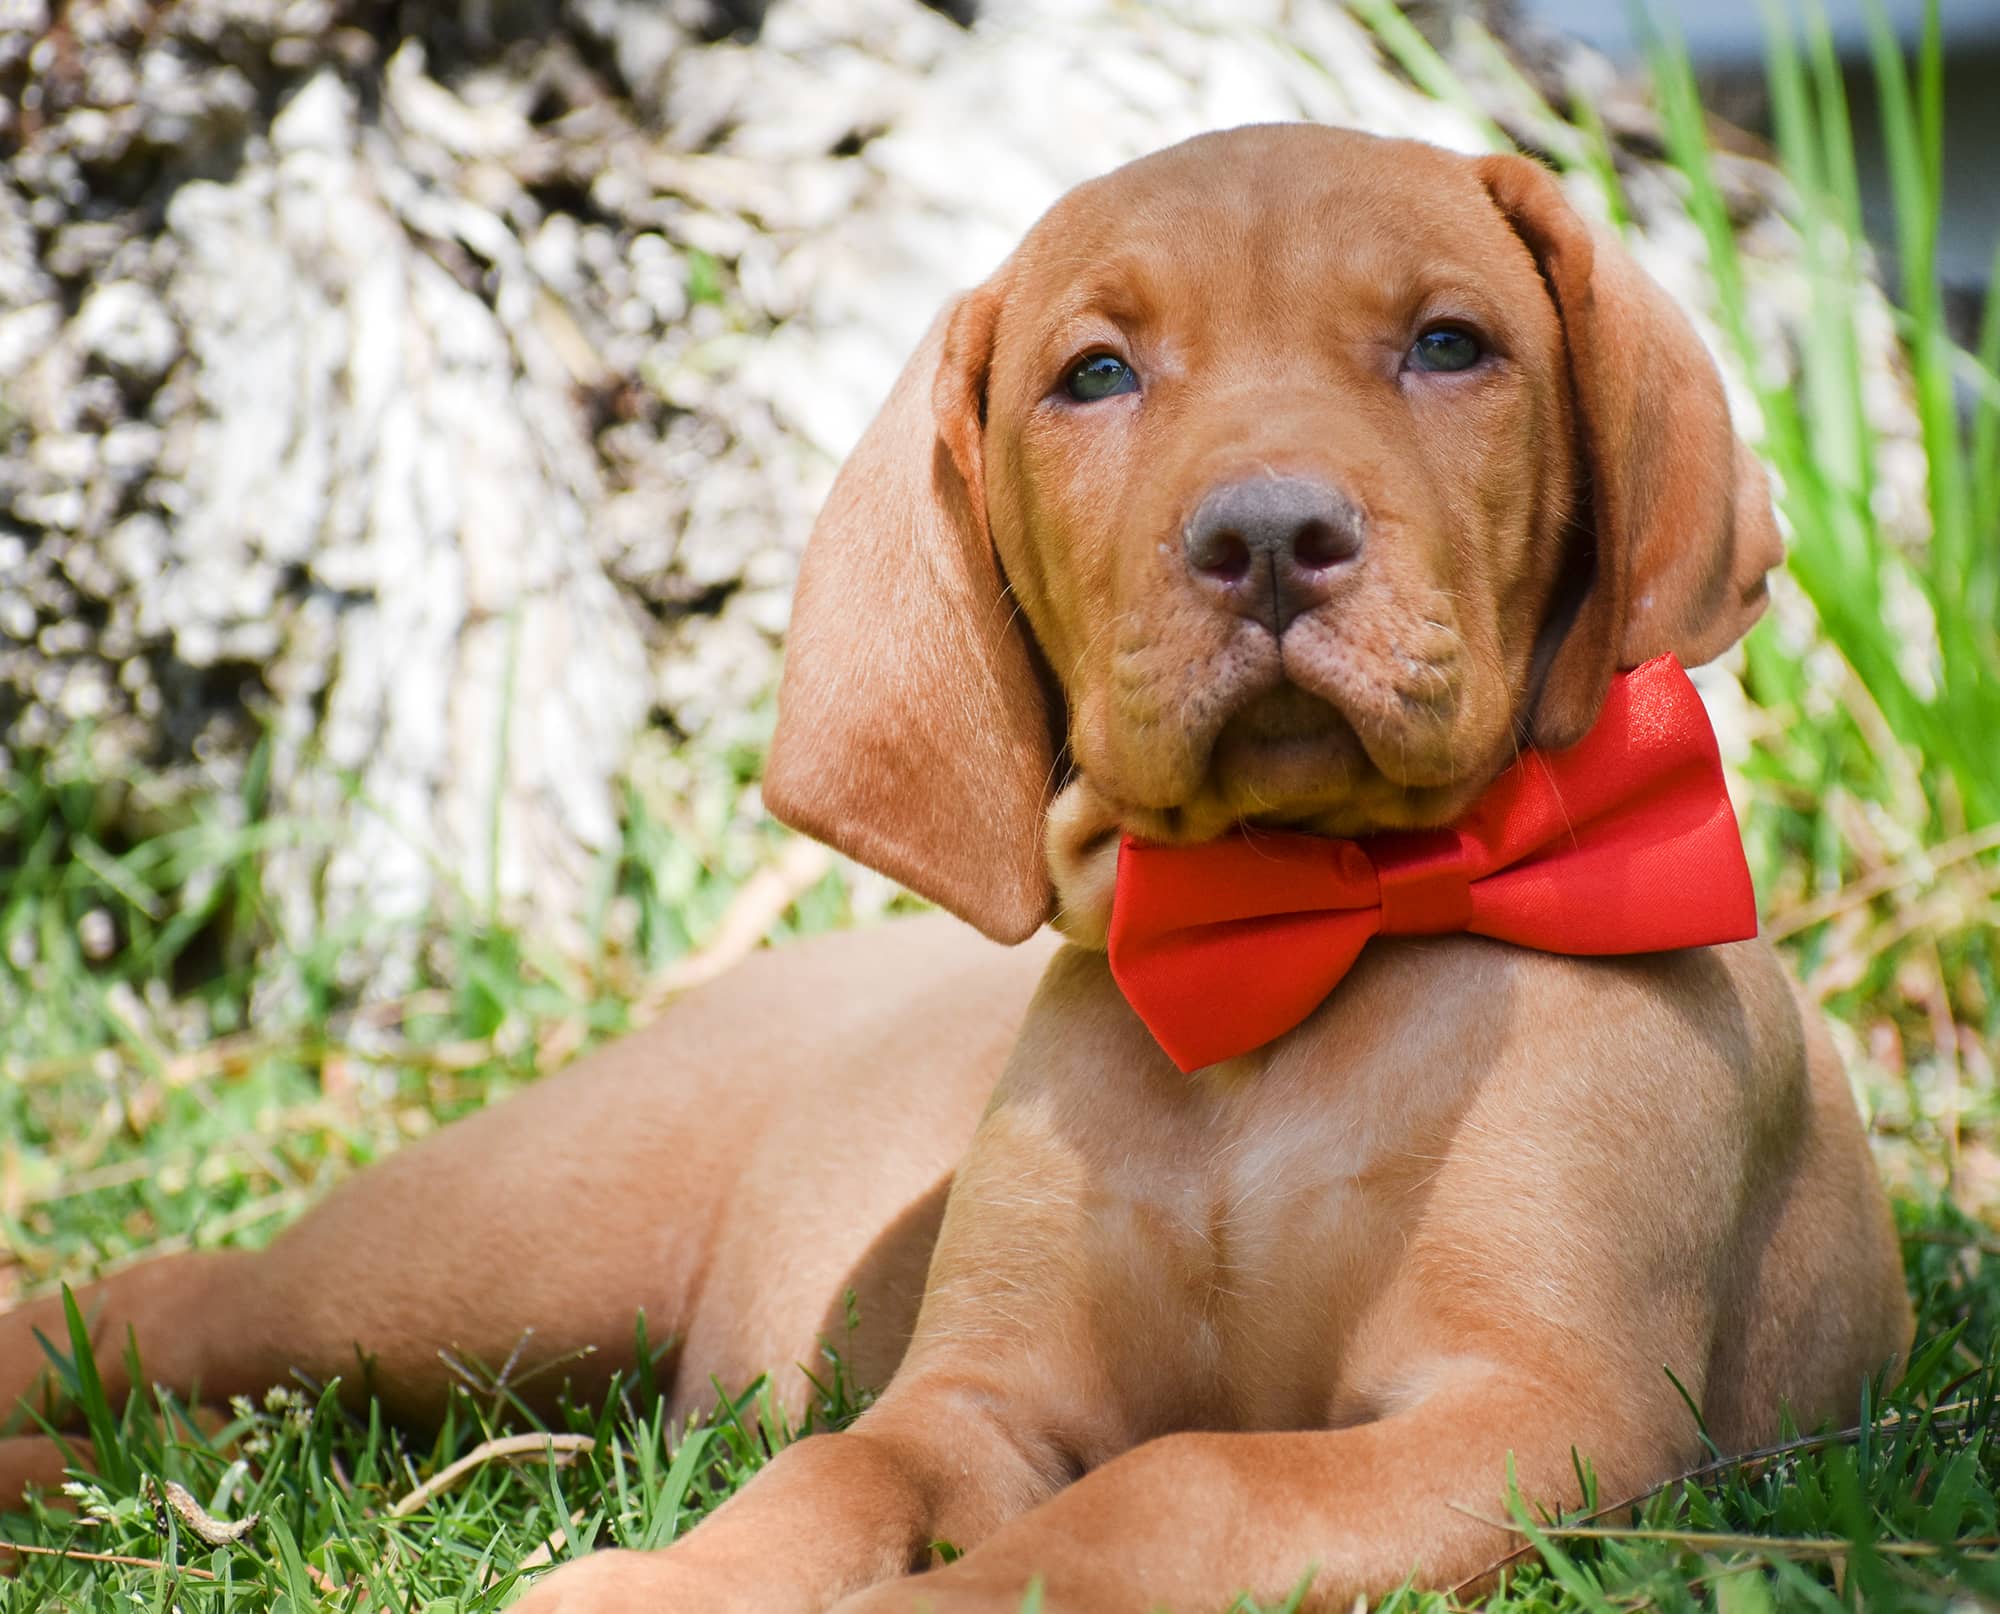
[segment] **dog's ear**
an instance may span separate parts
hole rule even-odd
[[[936,321],[841,471],[808,541],[794,601],[775,732],[762,791],[774,815],[937,902],[998,941],[1023,941],[1049,918],[1054,902],[1043,850],[1042,821],[1052,785],[1056,749],[1048,699],[992,544],[986,517],[982,445],[983,394],[999,303],[998,292],[986,287],[958,299]]]
[[[1529,723],[1535,742],[1555,750],[1579,740],[1593,722],[1613,673],[1671,651],[1690,668],[1713,658],[1747,632],[1766,605],[1765,573],[1783,558],[1763,469],[1734,434],[1720,377],[1698,334],[1667,294],[1611,239],[1595,238],[1546,170],[1526,158],[1498,155],[1479,164],[1486,191],[1533,254],[1560,316],[1570,368],[1587,502],[1576,518],[1589,551],[1581,597],[1560,602],[1576,610],[1548,657]]]

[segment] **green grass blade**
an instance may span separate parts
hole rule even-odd
[[[1599,110],[1587,95],[1574,95],[1567,105],[1572,119],[1582,135],[1584,165],[1595,178],[1606,205],[1608,218],[1614,230],[1623,235],[1629,231],[1633,223],[1622,183],[1618,176],[1611,140]]]
[[[1972,482],[1969,492],[1975,537],[1987,556],[2000,550],[2000,242],[1996,245],[1987,280],[1987,290],[1975,360],[1977,390],[1969,435]]]
[[[97,1469],[107,1483],[119,1489],[129,1489],[136,1481],[136,1472],[96,1364],[94,1351],[88,1330],[72,1289],[66,1284],[61,1288],[75,1382],[76,1399],[91,1437]]]
[[[1840,56],[1822,4],[1816,0],[1806,9],[1805,23],[1823,161],[1822,176],[1828,195],[1839,203],[1838,221],[1847,242],[1858,247],[1866,241],[1854,136]]]
[[[1513,1455],[1510,1450],[1506,1465],[1506,1507],[1515,1527],[1534,1548],[1555,1579],[1587,1614],[1619,1614],[1617,1606],[1612,1603],[1596,1580],[1534,1523],[1520,1494]]]
[[[1880,0],[1870,0],[1866,13],[1894,205],[1904,305],[1910,321],[1909,347],[1930,481],[1932,598],[1948,663],[1969,668],[1979,648],[1963,608],[1966,585],[1976,580],[1959,436],[1959,420],[1951,382],[1949,345],[1936,277],[1936,249],[1941,211],[1941,31],[1935,0],[1927,8],[1917,67],[1918,88],[1913,99],[1907,65]]]
[[[1401,70],[1427,94],[1456,110],[1476,127],[1492,150],[1512,150],[1512,142],[1477,102],[1457,74],[1391,0],[1350,0],[1350,10],[1359,18]]]
[[[280,1614],[288,1607],[298,1614],[310,1614],[320,1606],[297,1542],[282,1519],[273,1514],[265,1518],[262,1525],[275,1550],[280,1578],[280,1593],[272,1607]]]
[[[680,1518],[687,1505],[688,1493],[714,1430],[708,1426],[687,1432],[676,1450],[654,1503],[656,1513],[645,1544],[649,1548],[664,1546],[678,1535]]]

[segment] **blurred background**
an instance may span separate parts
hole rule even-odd
[[[1768,928],[1833,1020],[1943,1319],[1973,1320],[2000,1210],[1993,1050],[2000,1021],[2000,323],[1991,294],[2000,229],[2000,0],[1707,1],[1627,9],[1572,0],[1164,0],[433,0],[0,0],[0,1300],[185,1244],[265,1240],[330,1180],[637,1021],[768,938],[870,919],[910,899],[765,820],[756,790],[797,555],[830,477],[938,304],[985,273],[1063,188],[1201,128],[1297,117],[1542,158],[1693,313],[1727,373],[1739,422],[1772,467],[1792,553],[1768,621],[1701,683],[1722,732]]]
[[[819,497],[934,308],[989,269],[1068,185],[1205,126],[1304,116],[1477,149],[1513,142],[1547,159],[1699,319],[1780,482],[1794,560],[1771,622],[1706,684],[1738,776],[1766,912],[1841,1020],[1894,1125],[1942,1141],[1941,1170],[2000,1191],[1964,1117],[1991,1104],[1993,817],[2000,809],[1992,321],[1982,322],[2000,229],[2000,3],[1943,3],[1926,56],[1923,4],[1686,5],[1645,13],[1546,0],[1523,5],[988,3],[979,16],[904,0],[464,0],[458,5],[349,0],[0,0],[0,1116],[0,1208],[17,1221],[0,1287],[144,1250],[167,1228],[263,1232],[317,1180],[317,1149],[296,1169],[231,1153],[250,1092],[266,1121],[342,1093],[364,1138],[428,1123],[430,1092],[398,1121],[412,1039],[460,1045],[467,1101],[629,1018],[766,935],[860,919],[907,898],[775,830],[755,797],[794,565]],[[153,1143],[131,1109],[173,1112],[219,1059],[235,1074],[193,1111],[207,1182],[126,1180]]]

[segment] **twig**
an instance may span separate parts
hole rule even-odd
[[[1648,1489],[1582,1515],[1570,1529],[1637,1508],[1679,1484],[1698,1482],[1740,1468],[1752,1468],[1806,1452],[1857,1442],[1865,1432],[1894,1436],[1910,1419],[1893,1412],[1869,1426],[1855,1426],[1838,1431],[1800,1437],[1699,1464]],[[1452,1587],[1449,1594],[1455,1597],[1534,1552],[1533,1542],[1525,1541]],[[1940,1415],[1972,1411],[1976,1404],[1969,1399],[1941,1404],[1928,1409],[1929,1426],[1935,1428]],[[1501,1523],[1472,1512],[1471,1516],[1511,1533],[1518,1533],[1513,1523]]]
[[[317,1590],[327,1596],[339,1596],[349,1589],[346,1583],[339,1581],[301,1555],[299,1562],[300,1567]]]
[[[258,1058],[310,1050],[316,1044],[303,1036],[267,1036],[257,1033],[236,1033],[191,1051],[166,1056],[155,1076],[169,1086],[179,1086],[214,1075],[241,1074]],[[50,1056],[21,1064],[11,1073],[14,1080],[25,1086],[46,1085],[89,1072],[102,1056],[126,1051],[127,1044],[113,1043],[72,1054]]]
[[[283,1189],[248,1202],[226,1215],[203,1223],[199,1233],[205,1244],[220,1241],[237,1232],[279,1215],[295,1212],[311,1194],[307,1188],[300,1187]],[[147,1246],[143,1259],[150,1259],[195,1248],[195,1234],[190,1232],[164,1237]]]
[[[1958,1028],[1953,1015],[1948,979],[1934,931],[1927,939],[1926,955],[1934,985],[1925,1005],[1931,1021],[1932,1042],[1937,1057],[1948,1065],[1943,1128],[1945,1148],[1945,1194],[1955,1198],[1961,1182],[1961,1119],[1964,1068],[1959,1049]]]
[[[403,996],[360,1006],[353,1011],[352,1018],[357,1022],[380,1028],[420,1015],[445,1015],[453,1007],[453,995],[447,990],[432,988],[417,990]]]
[[[1764,929],[1765,940],[1777,941],[1844,914],[1900,886],[1918,882],[1943,869],[2000,848],[2000,825],[1989,825],[1941,843],[1903,861],[1876,870],[1823,897],[1771,918]]]
[[[2000,1240],[1973,1235],[1960,1235],[1938,1230],[1919,1230],[1902,1235],[1908,1242],[1971,1250],[1985,1256],[2000,1258]]]
[[[2000,1610],[2000,1601],[1960,1584],[1952,1584],[1925,1573],[1914,1564],[1892,1560],[1886,1567],[1899,1578],[1937,1596],[1946,1606],[1962,1607],[1969,1602],[1972,1608],[1990,1611]]]
[[[39,1206],[137,1182],[151,1180],[168,1170],[187,1170],[213,1156],[207,1152],[187,1148],[153,1158],[139,1157],[76,1171],[63,1170],[52,1183],[23,1195],[22,1205]],[[224,1151],[222,1159],[232,1158]]]
[[[258,1525],[261,1515],[253,1512],[238,1520],[222,1520],[210,1514],[186,1488],[173,1481],[164,1481],[149,1475],[144,1479],[153,1496],[160,1534],[167,1534],[166,1512],[170,1510],[190,1533],[208,1547],[217,1548],[239,1542]]]
[[[159,1076],[170,1087],[181,1087],[218,1077],[241,1075],[263,1059],[287,1057],[310,1063],[343,1054],[380,1061],[386,1056],[352,1048],[340,1040],[305,1032],[270,1034],[250,1030],[220,1037],[198,1048],[164,1056]],[[420,1015],[448,1013],[452,996],[440,990],[423,989],[398,998],[361,1006],[350,1017],[357,1024],[383,1030]],[[46,1085],[89,1070],[102,1053],[121,1051],[125,1044],[113,1044],[110,1049],[94,1048],[78,1053],[46,1057],[20,1065],[11,1074],[22,1085]]]
[[[1977,1537],[1946,1545],[1927,1541],[1876,1540],[1861,1546],[1842,1537],[1790,1537],[1649,1528],[1543,1525],[1536,1528],[1547,1539],[1609,1540],[1665,1543],[1709,1550],[1731,1549],[1775,1552],[1792,1556],[1843,1557],[1858,1550],[1911,1558],[1975,1551],[1987,1556],[2000,1544],[2000,1537]],[[1497,1529],[1513,1531],[1519,1527],[1463,1507],[1455,1509]]]
[[[833,853],[817,843],[797,838],[787,843],[774,862],[758,870],[739,889],[703,947],[671,965],[651,983],[632,1009],[633,1024],[642,1024],[656,1016],[674,996],[717,977],[755,950],[771,927],[807,891],[817,884],[833,867]]]
[[[1793,1537],[1687,1530],[1548,1525],[1537,1526],[1537,1533],[1545,1540],[1596,1540],[1661,1543],[1703,1552],[1733,1550],[1786,1557],[1826,1559],[1834,1565],[1837,1582],[1849,1557],[1862,1550],[1894,1559],[1919,1559],[1947,1555],[1982,1562],[1994,1562],[1993,1548],[2000,1547],[2000,1537],[1977,1537],[1946,1544],[1924,1541],[1878,1540],[1858,1544],[1843,1537]],[[1453,1510],[1497,1530],[1519,1533],[1519,1526],[1453,1502]],[[1530,1541],[1524,1548],[1451,1588],[1453,1599],[1535,1545]]]
[[[581,1507],[571,1512],[567,1526],[559,1526],[516,1564],[512,1573],[518,1574],[544,1567],[553,1562],[554,1554],[568,1546],[568,1530],[582,1523],[586,1513]],[[500,1571],[489,1571],[485,1585],[490,1588],[499,1578]]]
[[[572,1434],[523,1434],[487,1440],[413,1489],[390,1507],[389,1517],[403,1517],[422,1508],[468,1473],[490,1462],[516,1458],[546,1455],[553,1460],[566,1460],[579,1453],[595,1450],[596,1441],[590,1436]]]
[[[163,1560],[128,1555],[99,1553],[67,1548],[54,1548],[4,1541],[0,1541],[0,1551],[21,1555],[100,1563],[124,1567],[153,1569],[211,1582],[219,1578],[214,1573],[188,1565],[170,1564]]]

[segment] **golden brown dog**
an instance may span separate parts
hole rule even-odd
[[[1495,1558],[1509,1457],[1529,1499],[1574,1502],[1576,1451],[1621,1495],[1684,1467],[1699,1443],[1677,1379],[1725,1449],[1842,1412],[1907,1342],[1909,1317],[1886,1209],[1838,1063],[1761,943],[1603,961],[1554,957],[1465,936],[1380,941],[1304,1025],[1255,1053],[1182,1077],[1120,998],[1101,952],[1118,831],[1192,842],[1247,821],[1342,835],[1447,822],[1529,741],[1557,750],[1588,731],[1614,672],[1665,652],[1707,660],[1755,620],[1778,548],[1761,473],[1732,435],[1718,379],[1688,324],[1617,248],[1595,240],[1536,166],[1297,126],[1201,137],[1071,193],[994,276],[941,317],[842,475],[807,553],[766,794],[775,810],[1011,942],[1055,919],[1072,945],[1003,952],[935,920],[784,950],[685,1003],[665,1026],[379,1167],[259,1257],[214,1256],[138,1270],[91,1297],[103,1329],[133,1324],[160,1377],[224,1390],[373,1353],[378,1384],[415,1417],[440,1395],[439,1343],[500,1357],[526,1324],[549,1355],[591,1340],[611,1367],[635,1306],[682,1337],[674,1396],[808,1355],[851,1285],[861,1294],[860,1370],[889,1384],[852,1429],[791,1446],[714,1518],[663,1554],[601,1554],[553,1574],[524,1609],[1011,1609],[1037,1576],[1050,1608],[1216,1610],[1241,1590],[1341,1609],[1406,1577],[1451,1583]],[[21,1326],[0,1333],[0,1394],[28,1380]],[[589,1225],[658,1232],[620,1245],[573,1236]],[[966,1555],[913,1579],[939,1538]]]

